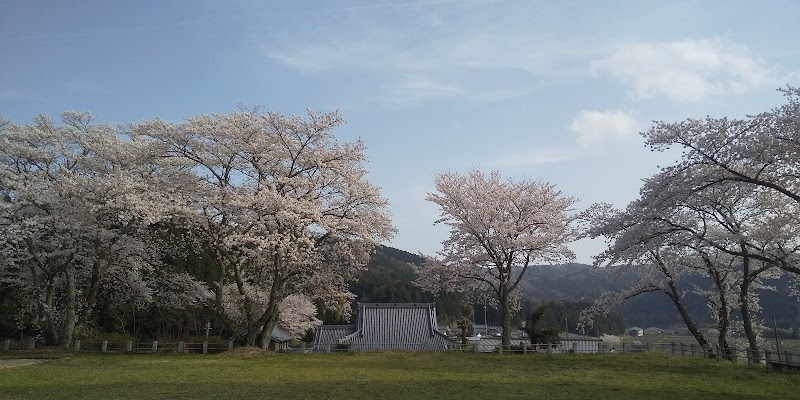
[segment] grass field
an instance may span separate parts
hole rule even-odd
[[[654,345],[668,345],[671,343],[680,343],[697,345],[697,341],[693,336],[667,335],[644,335],[638,337],[624,336],[620,336],[622,340],[627,343],[632,343],[636,342],[643,343],[647,342]],[[781,349],[788,351],[800,352],[800,340],[794,339],[780,339]],[[774,338],[765,338],[766,345],[765,349],[775,351],[775,343]],[[737,347],[743,349],[747,347],[744,338],[740,338]],[[715,338],[709,338],[707,339],[715,340]]]
[[[226,355],[123,355],[81,354],[34,365],[0,369],[0,399],[361,399],[615,399],[642,399],[657,398],[680,399],[800,399],[800,374],[784,374],[768,372],[762,367],[753,368],[701,359],[674,358],[659,354],[605,355],[511,355],[460,353],[352,353],[324,355],[288,355],[278,354],[250,357]]]

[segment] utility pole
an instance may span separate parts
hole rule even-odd
[[[777,325],[775,316],[773,315],[772,319],[773,319],[774,334],[775,338],[776,346],[776,350],[778,354],[778,360],[780,363],[781,359],[781,355],[780,344],[778,336]]]

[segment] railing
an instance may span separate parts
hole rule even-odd
[[[72,349],[75,352],[125,353],[149,353],[166,352],[206,354],[216,352],[229,351],[233,349],[233,341],[228,341],[224,347],[219,345],[218,342],[186,342],[182,341],[172,342],[146,341],[106,341],[108,340],[97,341],[83,340],[79,339],[74,342]],[[18,341],[6,340],[2,342],[2,349],[4,352],[17,350],[35,350],[38,342],[34,339],[24,341]]]
[[[423,352],[456,352],[538,354],[604,354],[608,355],[653,352],[666,353],[676,357],[705,358],[730,361],[750,365],[764,365],[772,369],[787,369],[800,370],[800,353],[793,351],[776,352],[766,349],[757,354],[749,349],[702,347],[696,344],[678,343],[629,343],[625,342],[613,344],[603,343],[598,340],[576,340],[563,342],[556,344],[533,344],[521,342],[516,344],[502,346],[495,342],[448,343],[444,344],[422,343],[362,343],[317,345],[312,347],[303,342],[299,347],[280,350],[286,353],[330,353],[353,352],[394,351]],[[125,342],[76,340],[72,351],[78,352],[121,353],[157,353],[161,352],[206,354],[234,350],[234,344],[232,340],[223,345],[218,342],[189,342],[129,341]],[[37,349],[37,341],[32,339],[18,341],[6,340],[2,341],[2,352]]]

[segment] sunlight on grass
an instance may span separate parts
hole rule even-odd
[[[800,398],[796,388],[800,381],[800,375],[769,373],[762,368],[752,368],[707,360],[673,358],[657,354],[613,356],[457,354],[364,353],[327,355],[275,355],[256,357],[172,355],[80,355],[36,365],[0,370],[0,398],[22,399],[63,398],[101,399],[210,398],[237,399],[292,398],[368,399],[439,398],[477,399],[494,398],[600,399],[687,398],[720,399],[751,399]]]

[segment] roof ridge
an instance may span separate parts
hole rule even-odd
[[[427,308],[435,305],[435,303],[358,303],[359,306],[368,307],[394,307],[423,308]]]

